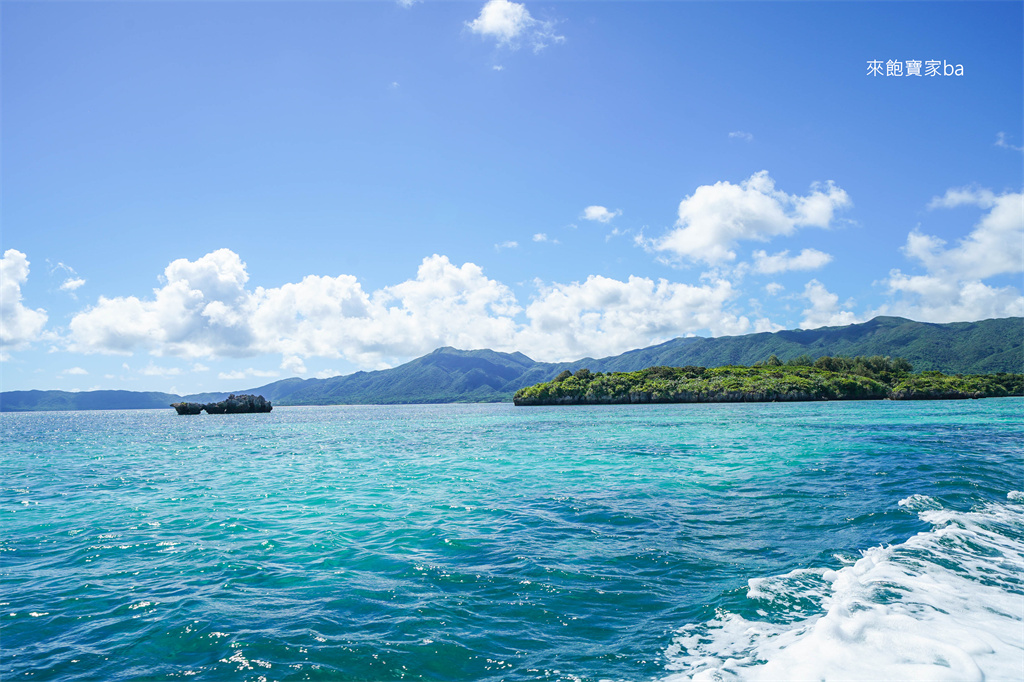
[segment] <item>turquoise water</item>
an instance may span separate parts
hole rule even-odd
[[[518,408],[507,405],[276,408],[271,414],[180,417],[170,411],[1,414],[0,677],[6,679],[99,679],[588,680],[836,678],[876,658],[875,678],[919,668],[939,680],[1024,678],[1024,400],[1009,398],[977,401],[615,406]],[[893,634],[920,628],[892,657]]]

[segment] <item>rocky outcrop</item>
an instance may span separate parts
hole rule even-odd
[[[209,414],[229,414],[264,413],[272,411],[272,404],[262,396],[245,394],[239,395],[231,394],[228,398],[222,401],[204,404],[184,402],[171,404],[179,415],[195,415],[204,410]]]
[[[171,406],[176,410],[178,415],[193,415],[200,414],[203,409],[204,405],[200,403],[184,402],[171,403]]]
[[[262,396],[258,396],[246,394],[238,395],[231,394],[227,399],[219,402],[206,404],[204,408],[208,414],[264,413],[272,411],[272,406],[270,402],[265,400]]]

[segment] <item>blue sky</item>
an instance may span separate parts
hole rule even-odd
[[[941,322],[1024,315],[1023,83],[1022,3],[436,2],[6,2],[2,3],[2,293],[2,390],[114,388],[187,392],[249,388],[290,376],[316,377],[393,366],[445,345],[523,352],[540,361],[604,356],[686,335],[724,335],[859,322],[884,314]],[[887,61],[907,72],[920,60],[922,75],[885,76]],[[870,60],[881,61],[881,75],[868,75]],[[925,75],[931,60],[941,75]]]

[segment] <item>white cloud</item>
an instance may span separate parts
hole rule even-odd
[[[315,375],[317,379],[326,379],[341,375],[341,373],[333,369],[326,369],[318,372]]]
[[[537,293],[524,310],[508,286],[487,277],[473,262],[457,266],[439,254],[424,259],[413,279],[367,293],[352,275],[310,276],[277,288],[246,290],[246,267],[233,252],[215,252],[193,262],[176,261],[165,270],[165,284],[147,298],[126,297],[106,298],[73,317],[68,347],[79,352],[123,353],[143,350],[156,356],[203,357],[241,357],[280,353],[282,370],[302,374],[308,357],[342,358],[364,369],[389,367],[446,345],[512,351],[525,349],[538,360],[570,360],[585,355],[608,355],[706,329],[715,334],[738,334],[751,330],[750,321],[729,308],[738,293],[725,279],[710,277],[700,286],[634,277],[626,281],[594,276],[579,284],[537,284]],[[231,372],[224,379],[261,376],[253,372]]]
[[[829,228],[837,210],[852,205],[848,195],[832,182],[813,184],[810,193],[804,196],[792,195],[777,190],[767,171],[760,171],[738,185],[723,181],[699,187],[681,202],[675,227],[663,237],[647,242],[648,248],[669,253],[675,257],[716,265],[737,258],[733,249],[743,240],[768,241],[774,237],[791,235],[801,227]]]
[[[700,329],[708,329],[714,334],[740,334],[750,330],[749,320],[727,311],[727,303],[738,294],[727,280],[719,280],[700,286],[636,277],[623,281],[591,275],[583,283],[541,285],[539,294],[525,311],[530,324],[519,335],[520,345],[546,360],[569,360],[588,355],[600,357],[670,339]]]
[[[977,187],[950,188],[942,197],[934,197],[928,204],[928,209],[945,208],[955,208],[960,206],[971,205],[983,208],[989,208],[995,205],[997,197],[991,190]]]
[[[423,0],[396,0],[398,5],[405,8],[409,8]]]
[[[989,210],[966,236],[958,240],[956,247],[945,248],[945,241],[937,237],[912,231],[903,250],[908,257],[920,261],[929,272],[963,280],[982,279],[997,275],[1024,271],[1024,193],[1009,193],[997,196],[988,190],[953,189],[948,191],[944,197],[934,199],[929,206],[947,208],[971,204]]]
[[[62,375],[87,375],[88,371],[80,367],[71,367],[73,368],[66,369],[61,372]]]
[[[496,71],[500,71],[504,70],[504,66],[500,65],[492,65],[492,70]]]
[[[921,321],[934,322],[968,321],[1016,316],[1024,316],[1024,297],[1014,286],[994,287],[977,280],[957,280],[942,276],[928,275],[910,276],[895,268],[886,281],[891,294],[900,294],[901,299],[881,307],[876,313],[901,316]]]
[[[0,359],[5,360],[10,357],[9,352],[23,350],[40,338],[48,318],[45,310],[41,309],[32,310],[23,305],[21,288],[27,281],[29,270],[29,262],[25,253],[9,248],[0,259]]]
[[[109,298],[101,296],[97,304],[74,316],[69,325],[71,336],[70,350],[80,352],[128,353],[137,348],[148,348],[156,354],[190,357],[249,355],[248,349],[255,341],[248,317],[252,312],[252,295],[243,288],[249,277],[238,255],[227,249],[220,249],[193,262],[182,259],[172,262],[164,271],[165,286],[155,290],[153,298],[145,300],[133,296]]]
[[[210,370],[210,367],[205,365],[201,363],[194,363],[191,368],[193,372],[206,372]]]
[[[1006,138],[1006,134],[1003,132],[999,132],[994,146],[1005,148],[1020,152],[1024,152],[1024,146],[1017,146],[1007,142]]]
[[[466,22],[466,26],[473,32],[484,37],[496,40],[499,46],[517,49],[523,41],[530,44],[535,52],[539,52],[548,45],[563,42],[565,38],[555,33],[553,21],[539,21],[530,15],[524,4],[512,2],[508,0],[489,0],[483,7],[478,17],[470,22]]]
[[[788,271],[801,270],[813,270],[824,266],[833,260],[832,255],[813,249],[803,249],[798,255],[790,257],[788,249],[769,256],[765,250],[760,250],[753,253],[755,271],[764,274],[774,274]]]
[[[763,287],[769,295],[774,296],[778,294],[784,290],[784,286],[776,282],[771,282]]]
[[[952,188],[941,197],[933,198],[928,207],[933,209],[973,206],[985,211],[971,231],[948,248],[944,239],[915,230],[909,233],[903,251],[905,255],[922,264],[925,274],[906,274],[894,268],[885,281],[890,294],[898,297],[894,302],[881,306],[876,313],[906,316],[916,320],[935,322],[969,321],[982,319],[1024,315],[1024,297],[1014,286],[995,286],[982,281],[991,277],[1024,272],[1024,193],[1005,193],[999,196],[987,188]]]
[[[604,223],[608,223],[616,217],[622,214],[621,210],[610,211],[606,207],[597,205],[592,205],[585,208],[580,217],[582,219]]]
[[[758,333],[767,332],[777,332],[786,328],[782,325],[773,322],[768,318],[759,318],[755,321],[754,332]]]
[[[174,367],[167,367],[155,365],[155,364],[151,362],[139,372],[146,376],[175,376],[181,374],[182,369]]]
[[[825,326],[839,326],[852,324],[862,321],[852,312],[840,308],[838,295],[828,291],[823,284],[814,278],[806,283],[802,297],[809,301],[810,307],[802,311],[804,318],[801,323],[801,328],[812,329]]]
[[[532,240],[535,242],[550,243],[555,245],[560,244],[558,239],[549,238],[546,233],[537,233],[533,235]]]
[[[257,378],[271,378],[279,376],[279,372],[259,370],[250,367],[244,370],[225,372],[220,372],[217,377],[222,380],[241,380],[252,377]]]
[[[747,142],[753,141],[754,137],[751,133],[742,131],[734,131],[727,134],[730,139],[738,139]]]
[[[519,246],[518,242],[509,240],[504,242],[498,243],[494,245],[495,250],[499,251],[503,249],[511,249],[516,248]]]
[[[292,355],[284,358],[281,364],[281,369],[293,374],[305,375],[308,371],[302,359],[296,355]]]
[[[76,290],[86,283],[86,280],[79,278],[73,278],[73,277],[65,280],[60,286],[60,290],[72,292]]]

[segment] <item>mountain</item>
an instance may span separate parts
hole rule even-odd
[[[825,355],[839,356],[878,355],[906,358],[916,371],[937,370],[950,374],[973,374],[1024,371],[1024,318],[1006,318],[972,322],[939,324],[918,322],[896,317],[879,317],[861,324],[805,330],[792,330],[713,338],[687,337],[601,359],[586,358],[564,363],[539,363],[523,354],[480,350],[468,351],[445,347],[392,369],[319,379],[291,378],[234,393],[256,393],[279,405],[375,404],[509,401],[517,389],[552,379],[564,370],[573,371],[585,367],[595,372],[634,371],[654,366],[700,366],[751,365],[774,354],[783,361],[805,354],[815,358]],[[205,393],[181,397],[169,394],[122,391],[99,391],[72,393],[57,391],[17,391],[0,393],[0,411],[162,408],[175,401],[209,402],[224,399],[228,393]]]
[[[836,356],[879,355],[905,358],[918,371],[936,370],[954,374],[963,373],[1020,372],[1024,363],[1024,318],[1006,318],[964,323],[922,323],[896,317],[878,317],[864,323],[807,330],[792,330],[713,338],[680,338],[652,347],[626,352],[621,355],[596,361],[594,371],[634,371],[652,366],[699,366],[750,365],[774,354],[784,361],[806,353],[814,358],[826,355]]]
[[[170,402],[182,400],[178,395],[155,392],[141,392],[118,390],[109,390],[78,392],[28,390],[30,391],[13,391],[0,393],[0,411],[85,410],[148,409],[169,407]]]

